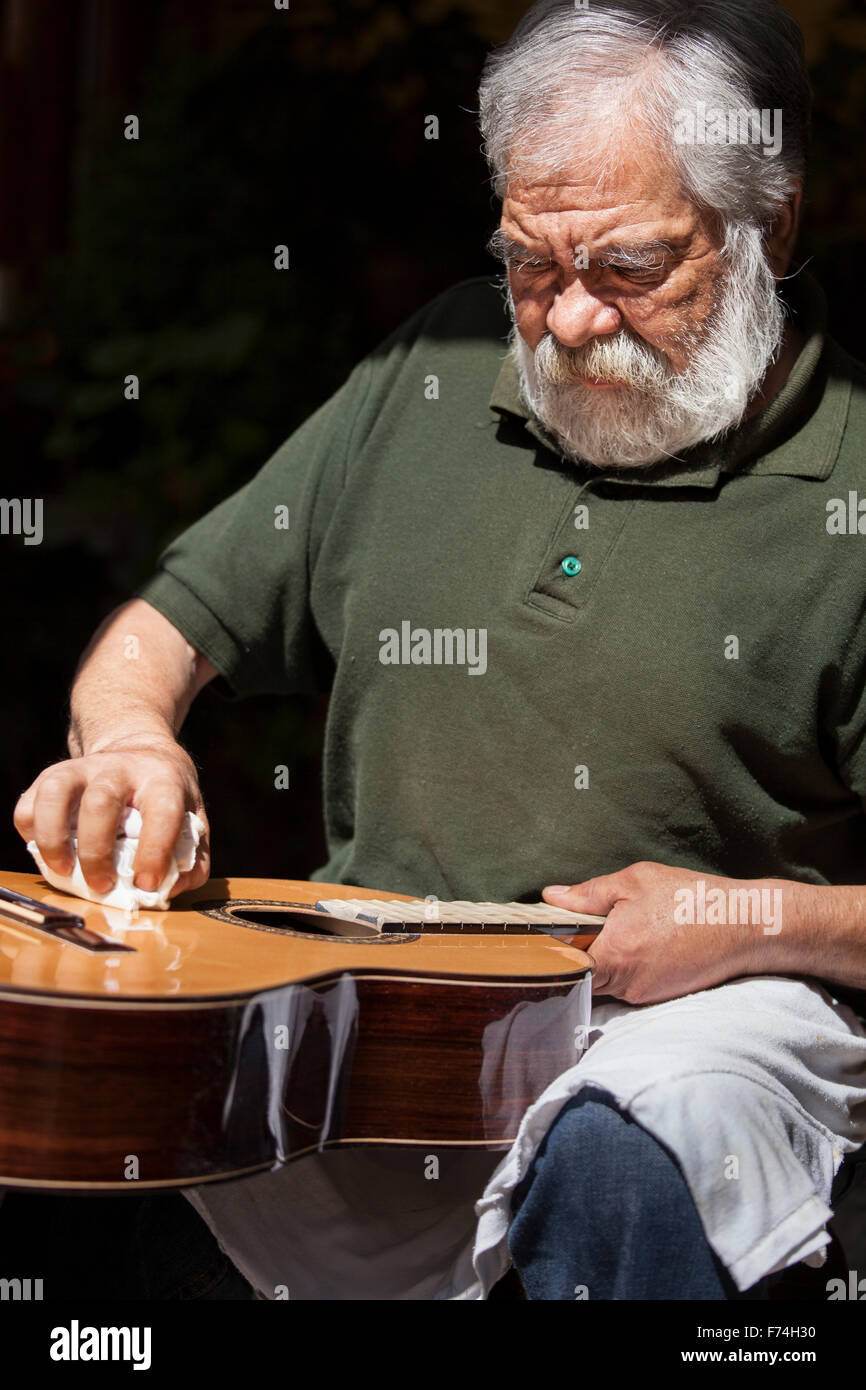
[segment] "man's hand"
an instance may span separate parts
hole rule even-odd
[[[546,902],[572,910],[607,916],[607,922],[588,950],[596,963],[593,980],[593,993],[613,996],[633,1004],[657,1003],[691,993],[739,976],[757,973],[785,973],[783,942],[787,956],[787,940],[776,935],[781,928],[782,890],[796,890],[798,885],[781,880],[735,880],[641,861],[615,873],[557,890],[549,887],[542,890]]]
[[[165,876],[186,811],[193,811],[208,825],[194,764],[184,750],[169,738],[142,745],[121,745],[57,763],[45,769],[19,799],[14,812],[15,826],[25,840],[35,840],[46,863],[59,874],[68,874],[74,865],[70,837],[76,811],[79,859],[86,881],[97,894],[109,891],[115,880],[112,853],[119,822],[125,808],[131,805],[142,813],[142,831],[135,861],[135,885],[145,891],[154,891]],[[170,896],[205,883],[210,871],[209,831],[202,836],[194,869],[179,876]]]

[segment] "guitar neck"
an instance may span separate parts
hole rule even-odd
[[[316,910],[342,921],[351,921],[374,927],[383,933],[392,933],[512,935],[523,935],[539,931],[559,937],[570,937],[579,931],[581,935],[592,935],[601,930],[605,921],[604,917],[570,911],[542,903],[535,904],[476,902],[465,900],[447,901],[432,898],[423,900],[397,901],[378,899],[323,899],[315,904]]]

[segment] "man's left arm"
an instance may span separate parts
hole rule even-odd
[[[593,993],[611,995],[635,1005],[661,1002],[745,975],[788,975],[809,977],[855,989],[866,989],[866,886],[819,886],[780,879],[736,880],[642,861],[615,873],[566,887],[544,889],[544,898],[553,905],[608,917],[605,925],[589,949],[596,963]]]

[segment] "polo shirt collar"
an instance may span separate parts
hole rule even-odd
[[[608,483],[670,487],[715,487],[722,472],[758,475],[776,474],[825,480],[833,469],[845,429],[851,391],[850,381],[827,370],[833,346],[827,335],[827,303],[819,283],[807,272],[786,283],[786,299],[791,315],[806,334],[806,340],[781,390],[760,412],[717,441],[699,444],[688,451],[680,464],[657,464],[645,469],[595,470]],[[558,455],[559,445],[530,412],[521,395],[516,365],[510,352],[503,361],[489,401],[489,408],[519,417],[532,435]]]

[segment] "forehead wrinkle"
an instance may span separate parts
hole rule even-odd
[[[626,228],[620,230],[613,228],[599,232],[596,237],[582,237],[575,233],[568,234],[564,251],[556,249],[564,244],[562,235],[551,237],[542,233],[530,234],[531,246],[501,229],[491,239],[497,252],[503,251],[508,255],[529,257],[546,255],[553,259],[560,257],[571,263],[578,247],[585,247],[589,258],[594,259],[599,255],[625,254],[638,255],[659,251],[672,252],[686,250],[694,241],[695,230],[650,234]]]
[[[637,237],[650,238],[667,234],[680,235],[695,228],[697,217],[696,209],[685,200],[675,200],[669,210],[650,199],[632,200],[597,207],[587,206],[584,196],[575,197],[574,189],[569,201],[557,200],[552,203],[513,193],[506,196],[502,210],[503,217],[526,235],[541,237],[532,227],[533,223],[583,219],[597,224],[596,239],[618,233],[622,240],[633,228]]]

